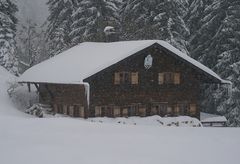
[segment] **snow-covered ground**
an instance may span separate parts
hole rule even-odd
[[[110,119],[98,118],[86,121],[82,119],[75,119],[66,117],[52,118],[35,118],[20,112],[16,109],[8,98],[6,91],[8,86],[7,80],[14,78],[4,70],[0,68],[0,164],[96,164],[157,164],[161,163],[166,164],[237,164],[240,162],[239,158],[240,138],[240,128],[213,128],[167,127],[144,125],[137,118],[131,119],[135,121],[132,125],[127,119],[124,125]],[[103,121],[109,123],[100,123]],[[137,121],[137,125],[133,124]]]
[[[240,129],[234,128],[167,128],[151,126],[118,125],[112,124],[92,123],[81,120],[68,118],[45,118],[41,119],[31,118],[26,119],[4,118],[0,117],[0,155],[1,153],[0,163],[5,164],[67,164],[65,163],[74,164],[80,163],[87,164],[151,164],[155,163],[174,164],[225,164],[229,163],[234,164],[239,164]]]

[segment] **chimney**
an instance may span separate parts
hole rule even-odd
[[[105,38],[105,42],[112,42],[119,41],[119,37],[117,32],[116,31],[114,27],[110,26],[106,26],[104,29]]]

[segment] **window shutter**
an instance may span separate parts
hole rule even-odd
[[[164,82],[164,73],[159,73],[158,76],[158,82],[161,86]]]
[[[115,85],[120,84],[120,74],[121,73],[117,72],[114,74],[114,83]]]
[[[180,73],[174,73],[174,84],[180,84]]]
[[[84,113],[85,115],[84,111],[84,107],[82,105],[79,110],[81,111],[79,111],[80,117],[84,118]]]
[[[167,109],[167,114],[171,114],[172,112],[172,107],[168,106]]]
[[[180,109],[178,104],[174,105],[174,107],[175,113],[174,113],[177,117],[180,113]]]
[[[126,108],[125,107],[122,111],[123,118],[124,117],[128,117],[128,109]]]
[[[131,83],[134,84],[138,84],[138,72],[132,72],[131,75]]]
[[[114,110],[113,113],[114,113],[114,117],[120,117],[121,112],[120,111],[120,107],[116,106],[115,106],[113,110]]]
[[[146,108],[142,107],[140,107],[138,111],[138,115],[144,117],[142,116],[146,116]]]
[[[192,115],[196,114],[196,104],[190,104],[190,114]]]
[[[63,105],[63,114],[66,114],[67,116],[67,105]]]
[[[74,106],[69,106],[69,115],[73,117],[74,115]]]
[[[97,106],[95,108],[95,116],[97,117],[101,116],[101,107]]]

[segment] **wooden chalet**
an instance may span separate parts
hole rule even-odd
[[[103,43],[96,43],[88,42],[80,44],[62,53],[27,70],[19,79],[19,83],[26,83],[30,86],[33,85],[38,89],[39,95],[39,102],[45,104],[50,104],[55,112],[68,115],[75,117],[115,117],[144,116],[158,115],[163,116],[174,116],[185,115],[200,118],[199,98],[200,94],[200,85],[206,83],[226,84],[231,82],[223,80],[215,73],[208,68],[178,50],[166,42],[158,40],[147,40],[143,41],[134,41]]]

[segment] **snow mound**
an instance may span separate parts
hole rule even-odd
[[[16,82],[16,77],[8,72],[7,70],[0,66],[0,119],[1,117],[10,116],[17,116],[24,115],[23,113],[17,110],[11,101],[8,94],[8,90],[11,85]]]
[[[89,118],[88,121],[95,122],[105,123],[116,124],[136,125],[153,126],[160,126],[183,127],[202,127],[201,123],[198,119],[187,116],[171,117],[162,117],[155,115],[156,116],[142,117],[133,117],[125,118],[121,117],[115,118],[99,117],[95,118]]]

